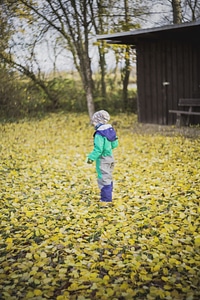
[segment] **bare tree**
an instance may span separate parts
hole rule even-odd
[[[128,86],[130,74],[130,46],[127,46],[126,44],[125,55],[125,65],[123,69],[122,70],[123,89],[123,103],[124,109],[126,112],[128,105]],[[129,12],[129,4],[128,0],[124,0],[125,16],[125,22],[127,25],[131,23]]]
[[[94,29],[95,34],[102,34],[104,31],[108,26],[105,24],[108,24],[107,20],[109,19],[110,12],[112,11],[112,7],[113,5],[112,1],[98,0],[97,0],[97,4],[96,11],[92,2],[90,3],[91,17],[93,23]],[[100,81],[101,85],[101,89],[102,107],[106,103],[106,99],[107,95],[105,78],[106,76],[106,60],[104,48],[101,43],[96,43],[96,44],[98,48],[99,60],[99,64],[101,80]]]
[[[94,114],[93,87],[91,61],[89,53],[90,41],[90,36],[92,25],[88,3],[93,0],[86,0],[78,1],[70,0],[66,1],[62,0],[55,1],[47,0],[33,2],[26,0],[20,0],[16,2],[11,0],[5,0],[7,7],[12,13],[17,20],[16,25],[18,28],[17,32],[14,36],[9,58],[7,57],[8,62],[28,76],[38,84],[44,88],[41,79],[39,80],[34,72],[34,68],[37,64],[36,57],[36,48],[39,43],[46,38],[53,35],[55,39],[62,39],[65,50],[70,51],[73,57],[73,62],[81,78],[86,97],[89,115],[90,117]],[[27,59],[29,54],[29,59],[23,60],[18,54],[18,50],[20,43],[23,48],[23,56],[27,50]],[[21,32],[28,32],[28,38],[23,39],[20,35]],[[18,56],[17,64],[15,59]],[[39,68],[37,73],[41,73]],[[29,65],[31,61],[33,65]],[[47,89],[44,90],[47,94]]]
[[[99,0],[99,13],[100,26],[96,26],[96,33],[100,34],[123,31],[127,31],[139,27],[139,20],[143,19],[145,14],[147,15],[149,11],[147,4],[147,1],[144,0],[139,2],[135,1],[125,0],[117,2],[112,0],[112,1]],[[126,45],[118,47],[119,46],[113,46],[109,47],[109,45],[102,41],[99,46],[100,62],[101,71],[102,77],[102,91],[105,93],[102,95],[106,95],[106,87],[104,83],[105,74],[106,70],[105,71],[106,63],[105,54],[109,48],[112,48],[115,58],[116,66],[115,71],[118,71],[117,65],[121,62],[122,67],[120,68],[122,85],[123,109],[126,111],[128,104],[128,87],[131,68],[131,60],[133,52],[130,47]]]
[[[183,17],[185,21],[194,21],[200,18],[200,1],[198,0],[184,0],[183,3],[183,8],[184,12]]]
[[[200,18],[200,1],[198,0],[167,0],[165,1],[157,0],[153,3],[151,12],[152,16],[156,16],[157,13],[159,13],[160,18],[158,18],[157,24],[161,24],[165,23],[166,24],[171,23],[178,24],[180,23],[194,21]],[[156,11],[156,7],[160,7],[160,11]]]

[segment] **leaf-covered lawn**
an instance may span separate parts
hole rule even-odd
[[[1,191],[0,214],[1,220],[0,243],[0,299],[11,300],[20,299],[82,300],[87,299],[103,300],[132,299],[141,300],[145,299],[194,300],[200,299],[200,217],[200,141],[179,136],[166,137],[158,134],[150,135],[140,134],[133,131],[134,116],[121,115],[111,118],[116,124],[115,128],[119,137],[119,146],[114,152],[116,163],[114,174],[114,204],[106,209],[99,204],[99,192],[96,181],[95,166],[86,164],[86,154],[92,150],[93,144],[92,135],[94,130],[88,123],[88,117],[84,115],[75,115],[53,114],[41,120],[6,124],[0,124],[0,187]]]

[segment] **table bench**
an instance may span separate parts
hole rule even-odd
[[[179,101],[178,106],[183,107],[185,107],[189,110],[169,110],[169,113],[175,113],[176,115],[176,126],[179,127],[181,126],[182,116],[186,115],[187,116],[186,123],[187,127],[189,124],[189,119],[191,115],[196,115],[200,116],[200,110],[199,112],[195,111],[193,111],[193,108],[198,107],[200,107],[200,98],[180,98]]]

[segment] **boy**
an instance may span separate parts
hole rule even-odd
[[[112,202],[112,197],[113,183],[112,174],[114,166],[114,160],[112,150],[118,146],[118,139],[115,131],[111,125],[106,123],[110,120],[110,116],[108,112],[104,110],[100,110],[95,113],[92,118],[92,123],[95,127],[95,132],[93,136],[94,138],[94,148],[92,152],[88,155],[87,159],[87,163],[91,163],[96,160],[97,181],[100,191],[100,197],[101,195],[100,202]]]

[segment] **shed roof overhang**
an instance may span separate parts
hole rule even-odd
[[[195,42],[200,43],[200,20],[196,21],[187,23],[168,25],[166,26],[144,29],[138,29],[126,32],[116,33],[112,34],[98,35],[96,40],[106,40],[108,44],[116,44],[137,45],[138,42],[142,40],[153,40],[170,39],[187,40],[191,40]]]

